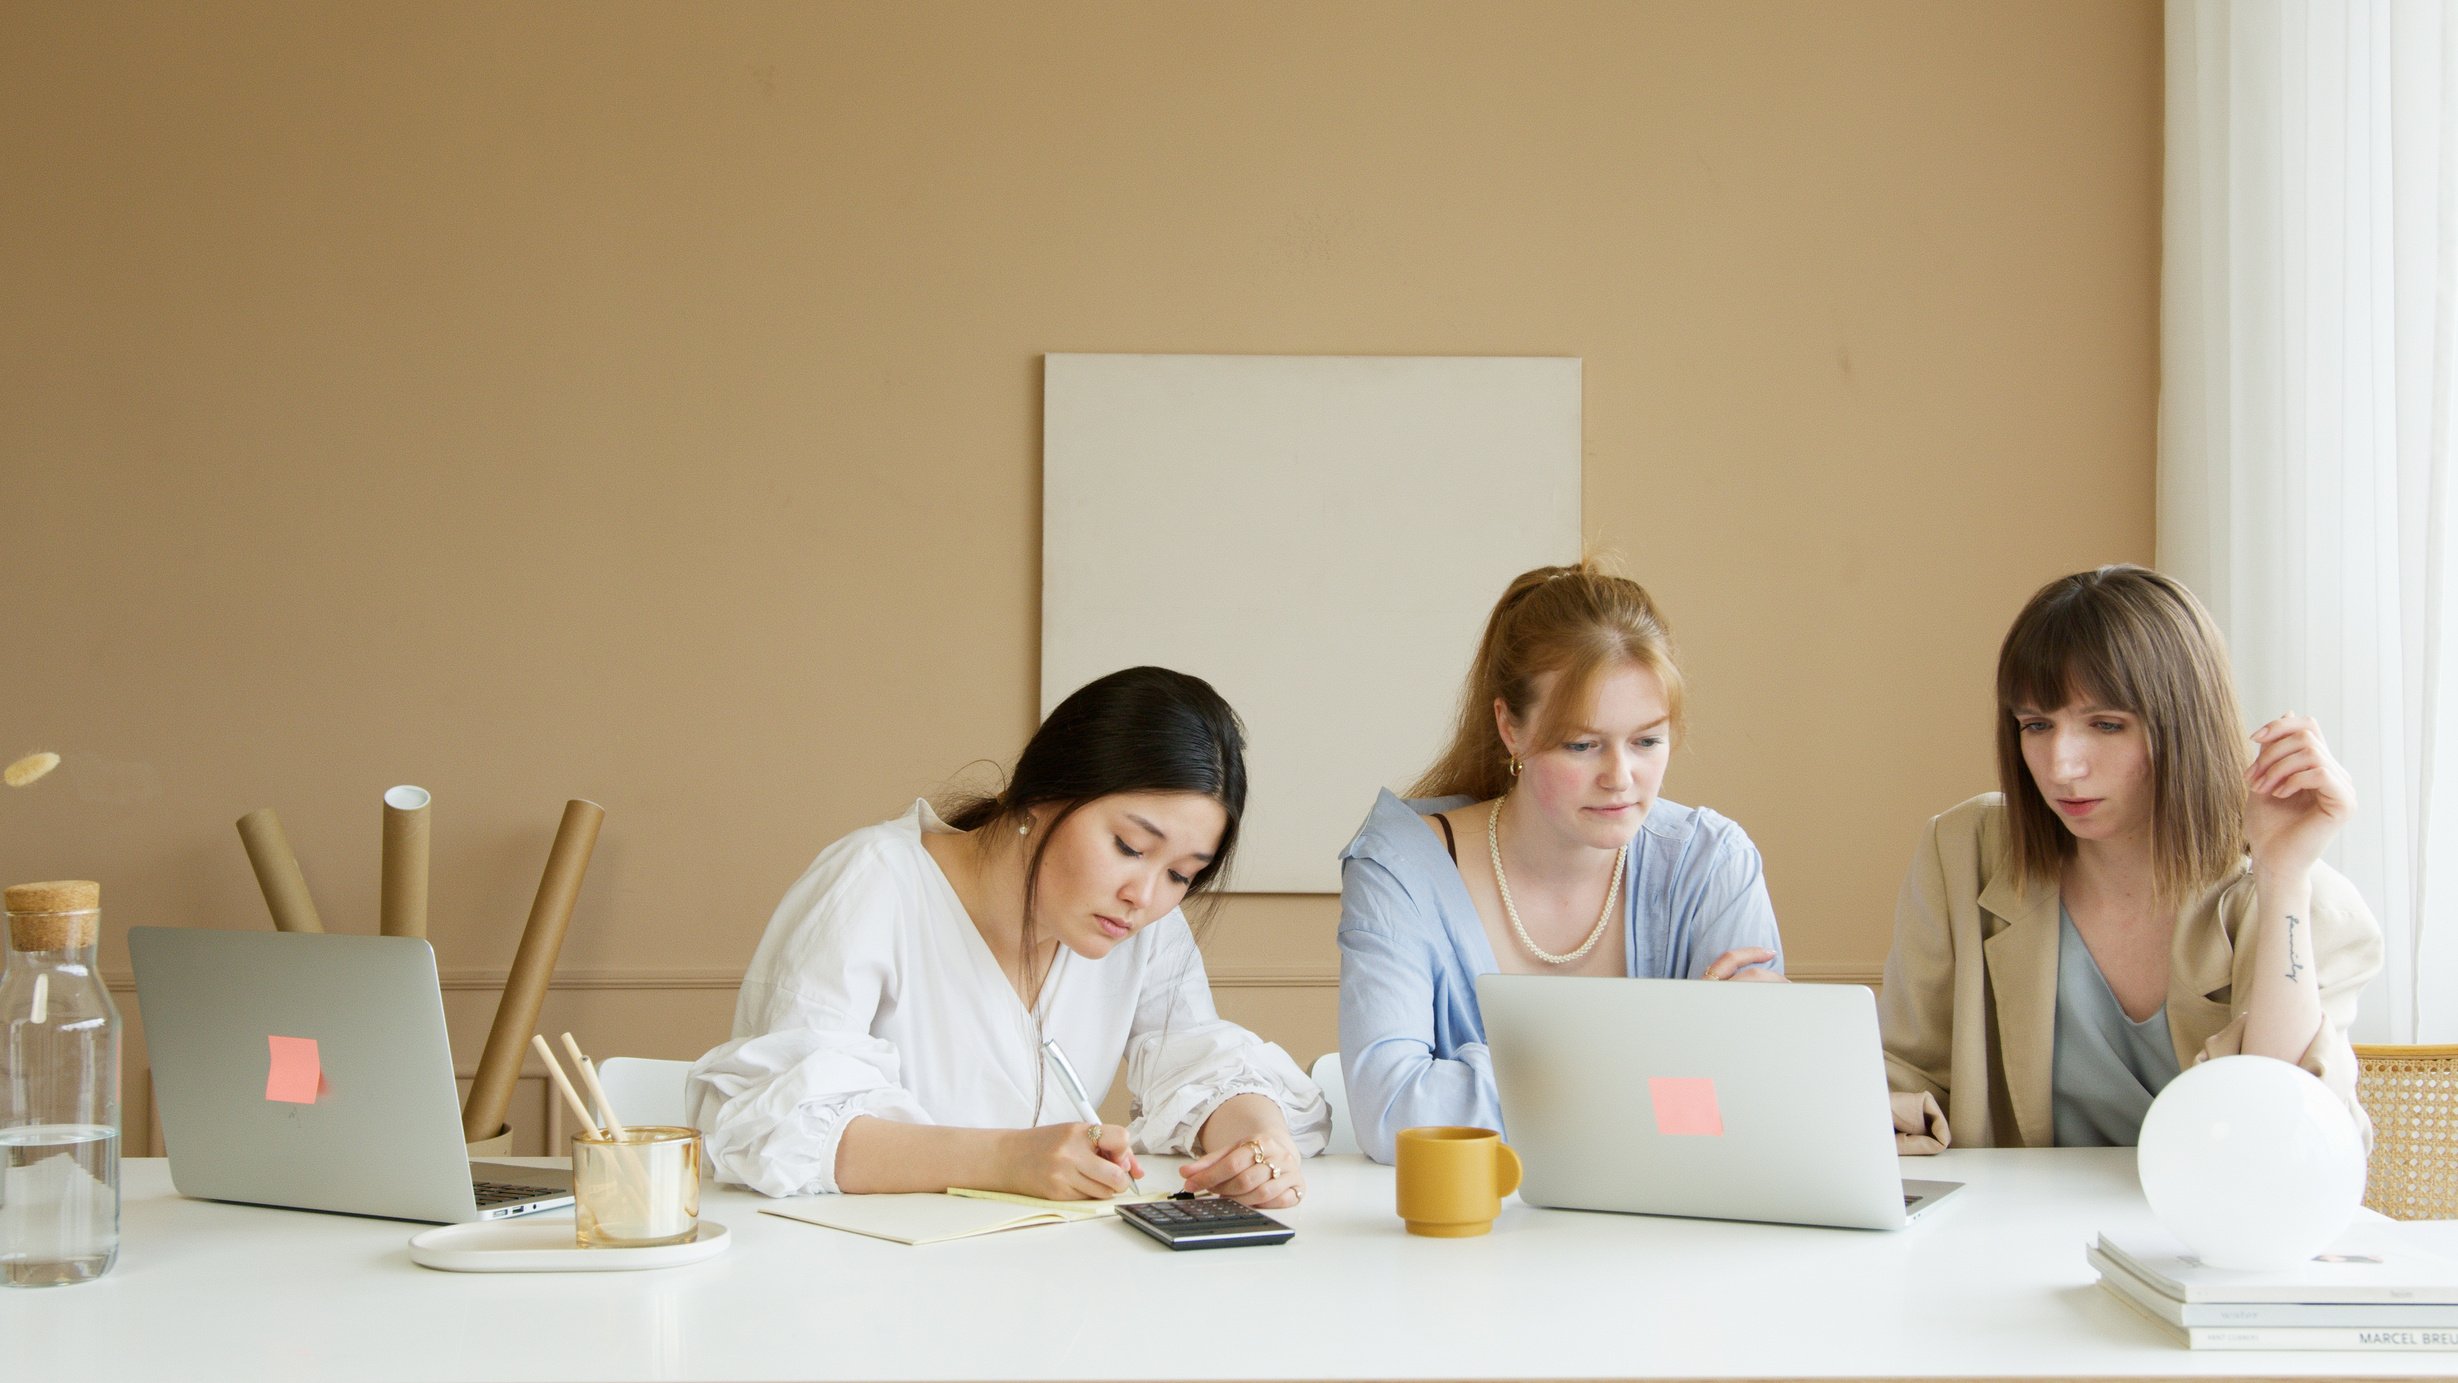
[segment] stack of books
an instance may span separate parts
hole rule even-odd
[[[2194,1349],[2253,1350],[2458,1351],[2458,1263],[2401,1240],[2394,1223],[2367,1216],[2326,1252],[2292,1270],[2262,1272],[2222,1270],[2205,1266],[2174,1240],[2155,1234],[2103,1235],[2086,1252],[2102,1287],[2183,1344]]]

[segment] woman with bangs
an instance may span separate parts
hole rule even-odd
[[[1341,1029],[1344,1072],[1362,1150],[1389,1163],[1399,1129],[1423,1125],[1503,1126],[1474,986],[1478,975],[1494,973],[1782,980],[1779,938],[1758,851],[1738,825],[1714,812],[1660,799],[1659,792],[1682,722],[1682,685],[1665,623],[1643,587],[1588,563],[1535,569],[1514,579],[1492,611],[1472,666],[1452,743],[1404,799],[1384,791],[1343,855]]]
[[[2132,1146],[2151,1101],[2185,1065],[2242,1052],[2288,1060],[2319,1076],[2370,1132],[2354,1094],[2356,1063],[2348,1039],[2360,991],[2382,964],[2381,932],[2353,886],[2319,857],[2356,808],[2353,787],[2310,716],[2280,715],[2245,738],[2223,644],[2205,609],[2179,582],[2140,566],[2112,565],[2049,582],[2025,606],[2002,644],[1997,675],[1997,759],[2001,787],[1932,819],[1900,896],[1880,1016],[1900,1150],[1932,1153],[1950,1141],[1976,1146]]]

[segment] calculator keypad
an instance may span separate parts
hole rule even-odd
[[[1239,1222],[1267,1222],[1270,1218],[1231,1199],[1214,1197],[1191,1200],[1150,1203],[1145,1209],[1152,1218],[1174,1222],[1197,1223]]]

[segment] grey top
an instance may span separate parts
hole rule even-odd
[[[2139,1024],[2127,1016],[2061,902],[2052,1087],[2054,1143],[2058,1146],[2135,1146],[2143,1119],[2153,1099],[2179,1072],[2164,1005]]]

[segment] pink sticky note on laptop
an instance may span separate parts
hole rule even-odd
[[[1715,1082],[1710,1078],[1650,1077],[1649,1088],[1658,1133],[1668,1136],[1719,1136],[1724,1132],[1715,1091]]]
[[[266,1100],[299,1104],[313,1104],[327,1088],[322,1077],[317,1039],[269,1035],[270,1063],[265,1095]]]

